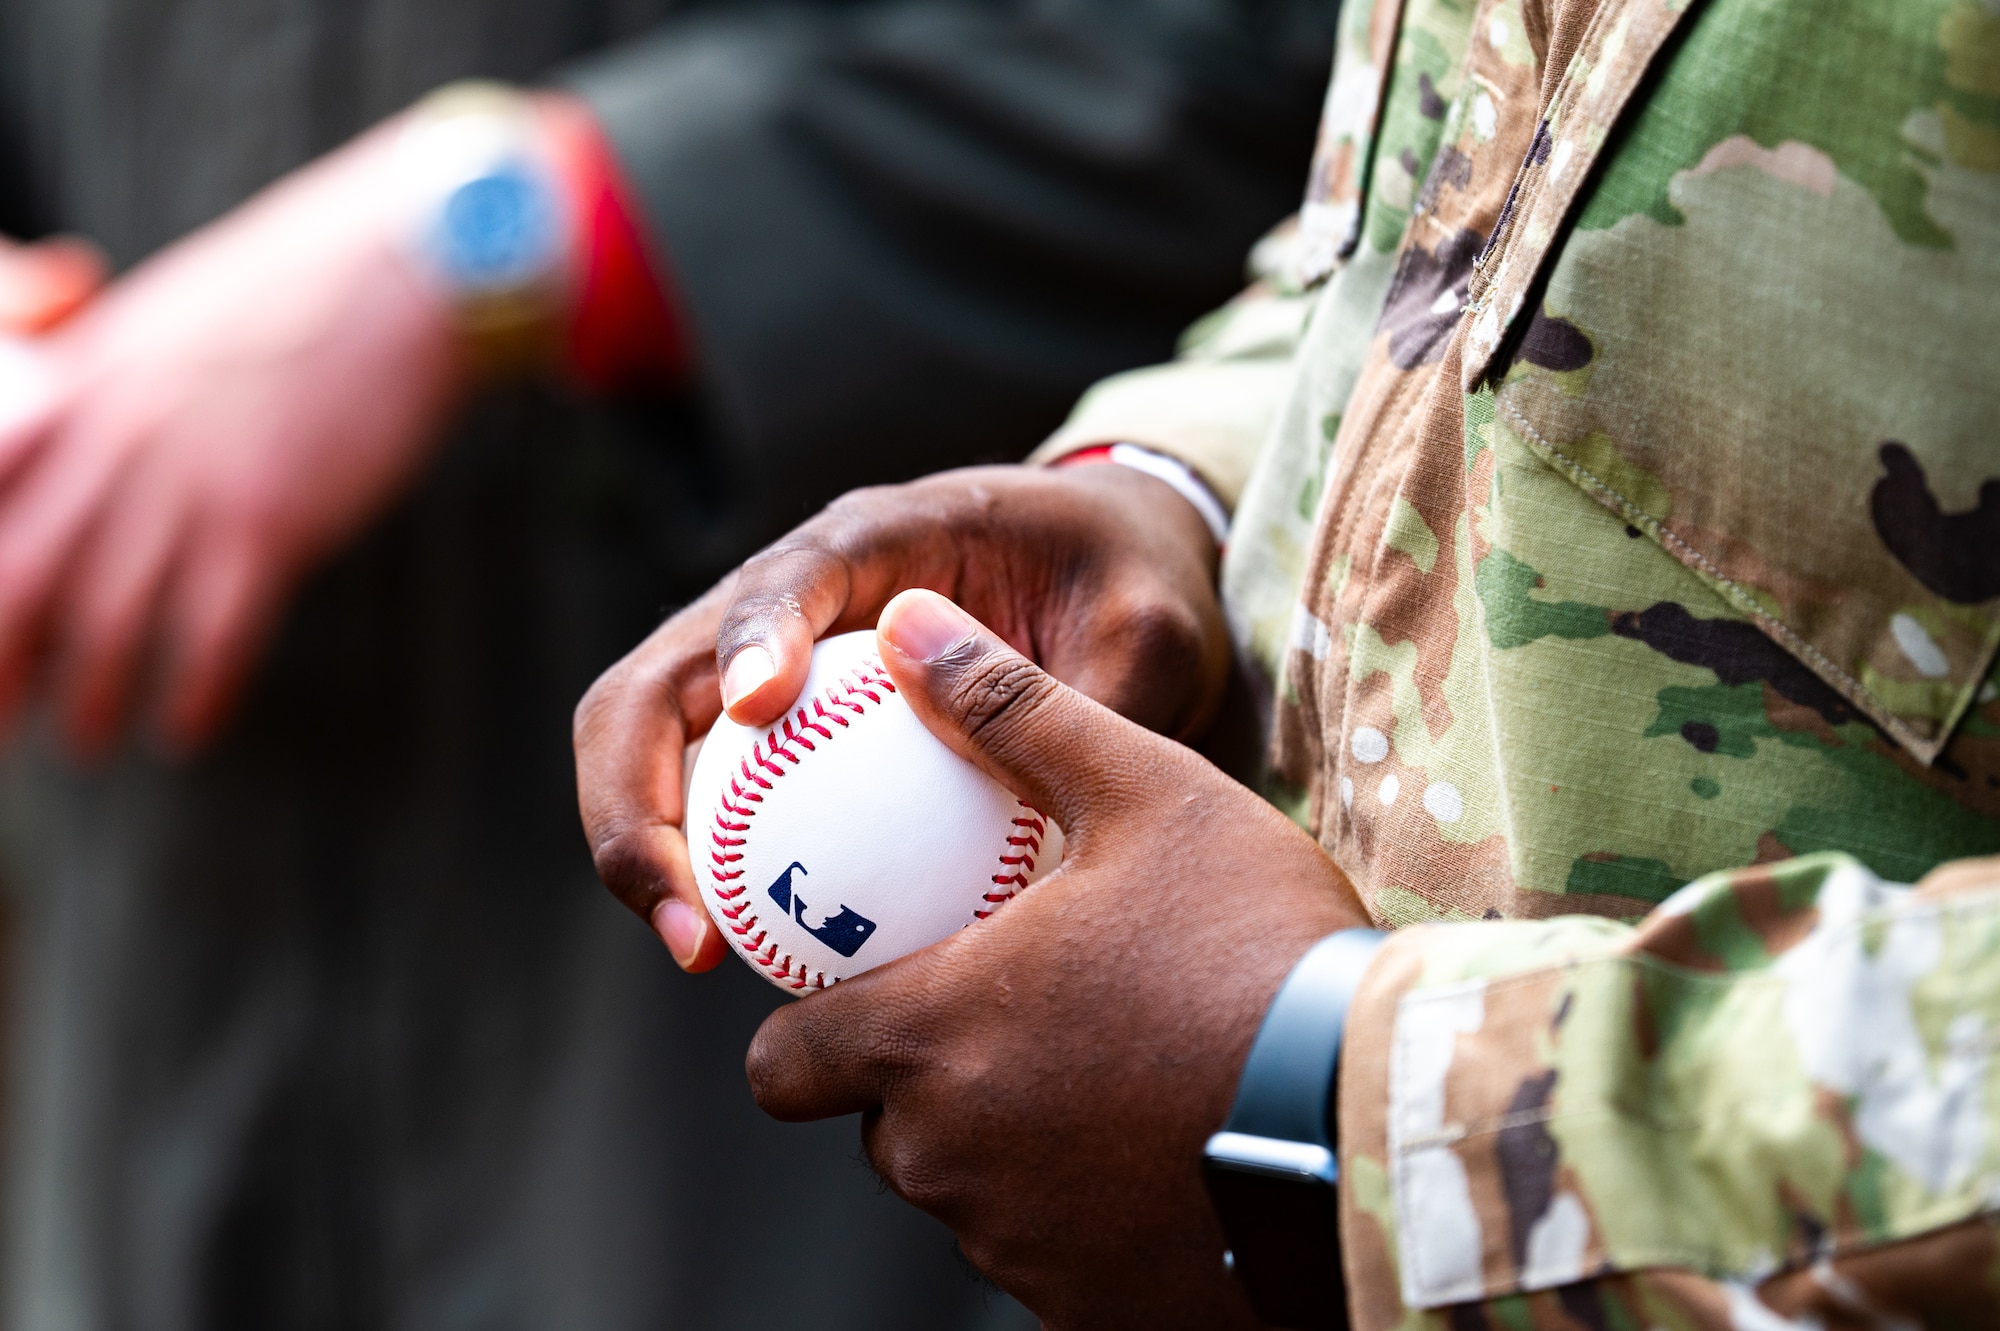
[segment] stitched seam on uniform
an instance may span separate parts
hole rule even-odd
[[[1925,738],[1888,710],[1885,703],[1812,644],[1763,609],[1748,590],[1729,577],[1707,557],[1541,435],[1512,403],[1495,393],[1495,401],[1557,464],[1603,495],[1613,499],[1620,514],[1686,562],[1701,569],[1736,606],[1802,658],[1831,677],[1828,682],[1928,765],[1951,732],[1941,727],[1938,738]]]
[[[1558,84],[1538,119],[1538,133],[1566,120],[1574,107],[1578,69],[1594,70],[1597,66],[1606,30],[1611,24],[1615,5],[1600,5],[1592,15]],[[1492,278],[1482,284],[1474,307],[1483,313],[1512,247],[1512,237],[1520,231],[1515,224],[1541,201],[1547,181],[1547,159],[1540,163],[1532,162],[1532,141],[1509,192],[1519,189],[1529,175],[1539,169],[1539,176],[1528,184],[1525,196],[1517,200],[1518,211],[1510,220],[1506,239],[1496,238],[1486,259],[1493,261]]]
[[[844,708],[857,719],[882,702],[881,694],[898,691],[878,659],[871,657],[795,708],[794,712],[754,744],[718,798],[711,829],[710,867],[711,891],[722,901],[736,904],[717,906],[748,960],[795,990],[830,987],[824,971],[811,971],[789,953],[782,953],[751,911],[755,897],[740,900],[752,885],[738,882],[745,870],[731,867],[743,860],[753,820],[767,792],[791,770],[775,762],[781,756],[795,768],[803,762],[792,745],[814,754],[818,748],[811,735],[829,743],[837,732],[828,727],[850,728],[853,719],[840,714]],[[1033,872],[1047,826],[1043,814],[1019,799],[1017,812],[998,858],[998,871],[990,877],[994,888],[983,895],[986,906],[973,912],[977,919],[986,919],[1027,885],[1026,875]]]
[[[1523,280],[1510,277],[1513,242],[1550,192],[1549,163],[1555,150],[1555,126],[1567,124],[1576,110],[1591,73],[1597,71],[1615,10],[1624,18],[1631,10],[1606,4],[1595,10],[1547,106],[1540,111],[1536,136],[1548,135],[1548,148],[1541,162],[1532,162],[1532,142],[1512,187],[1528,184],[1509,223],[1507,240],[1494,242],[1485,258],[1492,262],[1491,269],[1476,264],[1470,289],[1477,293],[1470,307],[1484,315],[1500,289],[1511,286],[1519,296],[1531,289],[1545,265],[1557,253],[1562,219],[1573,213],[1585,184],[1601,157],[1602,145],[1567,170],[1568,197],[1548,228],[1549,241]],[[1613,127],[1627,114],[1634,93],[1680,21],[1671,20],[1666,33],[1641,64],[1637,75],[1623,91],[1616,111],[1607,124]],[[1504,313],[1507,326],[1496,328],[1493,342],[1478,356],[1476,365],[1467,361],[1463,373],[1485,378],[1520,309],[1518,300],[1514,309]]]
[[[1801,1267],[1789,1263],[1767,1270],[1745,1257],[1734,1260],[1718,1246],[1694,1247],[1640,1240],[1614,1258],[1608,1255],[1584,1278],[1588,1281],[1615,1275],[1639,1275],[1654,1267],[1684,1268],[1711,1278],[1735,1279],[1752,1278],[1763,1279]],[[1907,1243],[2000,1213],[2000,1205],[1982,1204],[1967,1210],[1964,1200],[1949,1198],[1918,1210],[1882,1235],[1861,1235],[1807,1255],[1802,1261],[1833,1260],[1861,1254],[1895,1243]],[[1530,1283],[1510,1258],[1503,1276],[1490,1279],[1481,1276],[1476,1286],[1426,1292],[1415,1307],[1426,1310],[1535,1292],[1553,1286],[1547,1283]]]

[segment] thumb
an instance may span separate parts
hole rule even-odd
[[[1009,790],[1054,817],[1069,838],[1080,834],[1089,820],[1156,762],[1163,740],[1054,679],[949,600],[928,590],[909,590],[890,600],[878,622],[878,641],[885,666],[925,726],[951,748],[989,773]]]

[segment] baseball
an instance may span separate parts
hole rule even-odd
[[[753,729],[720,717],[699,751],[689,789],[687,834],[706,909],[740,956],[773,983],[796,994],[827,986],[917,950],[988,916],[1060,863],[1063,840],[1054,823],[945,746],[923,726],[881,665],[874,631],[833,636],[816,644],[803,692],[776,726]]]

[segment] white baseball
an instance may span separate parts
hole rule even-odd
[[[686,831],[707,910],[741,956],[774,984],[795,992],[822,988],[917,950],[985,917],[1060,864],[1063,836],[1054,823],[948,748],[924,727],[881,665],[872,630],[831,637],[816,644],[804,690],[776,727],[750,728],[720,717],[702,745],[689,789]]]

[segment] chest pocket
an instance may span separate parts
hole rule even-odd
[[[1818,681],[1799,697],[1833,724],[1866,716],[1921,761],[1932,762],[1981,688],[2000,637],[2000,268],[2000,74],[1982,54],[2000,40],[2000,15],[1949,0],[1846,0],[1834,5],[1765,0],[1714,0],[1689,17],[1654,89],[1593,155],[1571,100],[1558,97],[1521,180],[1518,204],[1473,289],[1484,312],[1469,341],[1466,382],[1495,381],[1497,422],[1701,576],[1758,624]]]

